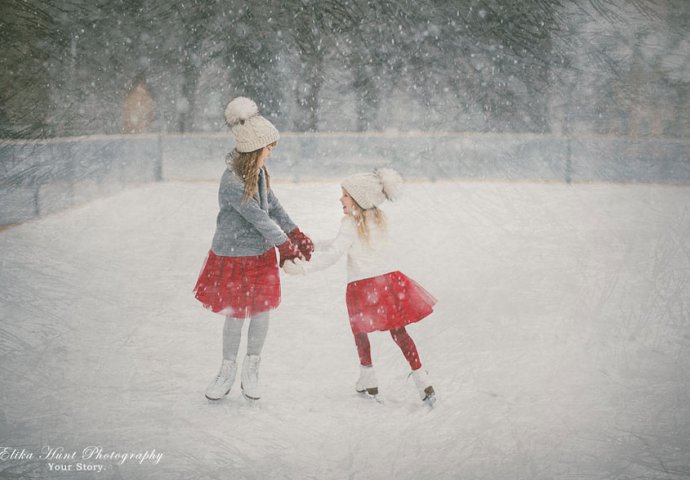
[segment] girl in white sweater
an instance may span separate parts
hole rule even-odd
[[[394,200],[402,183],[402,179],[396,171],[389,169],[378,169],[371,173],[356,174],[347,178],[341,183],[342,191],[341,202],[344,214],[338,235],[322,249],[317,248],[310,262],[298,260],[284,262],[283,270],[289,274],[304,274],[323,269],[335,263],[343,254],[347,253],[348,283],[346,293],[346,300],[351,328],[354,335],[361,366],[361,373],[356,385],[356,391],[373,396],[378,395],[378,384],[372,364],[368,333],[375,331],[389,331],[410,365],[413,377],[421,399],[431,405],[435,400],[435,394],[427,373],[422,366],[415,344],[404,327],[408,324],[419,321],[432,313],[436,300],[431,294],[413,280],[396,269],[387,234],[385,216],[378,206],[386,200]]]

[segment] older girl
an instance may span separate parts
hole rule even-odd
[[[226,120],[235,139],[235,149],[226,157],[227,169],[221,177],[218,199],[220,208],[211,248],[194,290],[196,298],[208,309],[225,317],[223,333],[223,358],[219,372],[207,388],[206,397],[211,400],[219,400],[229,393],[234,382],[237,368],[237,358],[244,319],[250,318],[247,343],[247,354],[243,362],[241,377],[242,395],[256,401],[261,395],[258,379],[260,356],[269,326],[269,312],[280,304],[281,293],[276,246],[280,254],[280,266],[288,259],[310,259],[313,245],[286,213],[271,188],[269,175],[265,164],[279,138],[278,130],[266,119],[259,114],[256,104],[250,99],[239,97],[229,103],[225,111]]]

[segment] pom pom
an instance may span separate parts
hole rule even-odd
[[[395,170],[387,168],[376,169],[374,173],[380,180],[382,184],[385,197],[390,201],[394,201],[400,196],[403,180],[400,174]]]
[[[248,119],[258,114],[258,108],[255,102],[248,98],[244,97],[238,97],[229,102],[225,110],[225,120],[230,127],[242,123]]]

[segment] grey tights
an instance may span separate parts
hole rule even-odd
[[[269,312],[262,312],[251,317],[248,330],[247,347],[247,355],[260,355],[267,335],[269,324]],[[223,333],[223,358],[229,360],[235,360],[238,354],[244,321],[244,318],[235,318],[227,315],[225,322]]]

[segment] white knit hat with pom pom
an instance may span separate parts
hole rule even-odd
[[[237,97],[229,102],[225,110],[225,120],[231,131],[236,143],[235,148],[238,152],[244,153],[258,150],[279,140],[279,133],[272,123],[258,113],[258,108],[255,102],[248,98],[244,97]]]
[[[369,173],[361,173],[350,176],[343,180],[341,185],[355,201],[359,206],[366,210],[376,207],[381,204],[386,200],[395,201],[399,196],[403,180],[399,173],[393,169],[385,168],[381,168]]]

